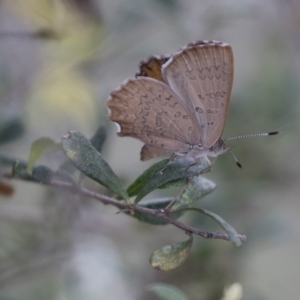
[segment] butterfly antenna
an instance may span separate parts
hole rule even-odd
[[[259,137],[263,136],[267,136],[276,135],[280,133],[280,131],[273,131],[275,132],[260,133],[250,134],[238,136],[227,138],[226,137],[225,141],[237,139],[246,138]]]
[[[238,160],[235,154],[231,148],[228,148],[234,159],[236,163],[239,168],[242,168],[242,166],[240,162]]]
[[[279,131],[273,131],[275,132],[259,133],[243,135],[232,137],[225,139],[225,141],[238,139],[245,138],[259,137],[263,136],[267,136],[276,135],[280,133]],[[236,163],[239,168],[242,168],[242,166],[237,159],[237,158],[232,149],[229,148],[229,150],[231,153]]]

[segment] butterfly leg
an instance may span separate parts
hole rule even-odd
[[[206,158],[207,164],[207,166],[198,172],[197,175],[195,174],[194,176],[198,176],[198,175],[206,173],[206,172],[210,171],[212,165],[208,158]],[[195,160],[195,162],[194,162],[189,165],[188,166],[183,172],[182,175],[182,177],[186,177],[188,170],[192,167],[196,166],[200,164],[201,165],[200,161],[199,160]]]
[[[182,174],[182,177],[186,177],[189,169],[192,167],[197,165],[199,163],[196,162],[191,164],[185,169],[184,170]],[[195,176],[199,175],[197,174],[198,175],[193,175]],[[202,173],[202,172],[203,171],[199,172]]]
[[[192,167],[197,165],[197,162],[195,162],[191,164],[186,168],[185,168],[182,174],[182,177],[186,177],[188,170]]]
[[[162,175],[164,171],[172,161],[173,161],[176,156],[176,155],[174,152],[170,157],[168,161],[162,169],[155,174],[158,175]]]
[[[183,194],[189,186],[191,183],[191,181],[194,176],[199,176],[204,173],[208,172],[211,168],[211,164],[209,164],[206,168],[202,169],[197,175],[196,174],[193,176],[187,177],[187,181],[183,188],[182,189],[170,202],[165,208],[165,212],[169,214],[172,212],[171,209],[174,204],[181,198]],[[199,162],[196,161],[195,163],[191,164],[186,168],[184,172],[187,172],[189,168],[198,164]]]

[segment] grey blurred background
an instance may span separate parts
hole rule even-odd
[[[231,102],[224,137],[260,132],[280,130],[282,135],[272,137],[237,140],[228,142],[244,167],[238,170],[230,154],[219,157],[207,177],[217,183],[217,190],[202,200],[200,205],[221,215],[240,232],[247,235],[248,241],[238,250],[229,242],[196,238],[190,256],[182,266],[166,274],[152,269],[148,261],[150,254],[160,246],[187,239],[181,231],[171,226],[156,227],[141,223],[93,200],[81,198],[36,184],[2,178],[1,182],[13,186],[13,195],[0,194],[0,300],[69,299],[157,299],[144,288],[152,282],[163,282],[176,285],[192,299],[221,299],[223,287],[238,281],[243,287],[245,300],[299,299],[300,289],[300,223],[299,219],[300,203],[300,137],[300,98],[300,2],[296,0],[251,1],[225,0],[206,1],[196,0],[59,0],[3,0],[0,4],[0,155],[27,160],[32,142],[43,135],[58,141],[69,130],[78,130],[90,138],[101,123],[107,126],[108,138],[103,151],[104,156],[127,186],[154,161],[143,163],[139,161],[139,153],[142,143],[130,138],[117,138],[115,127],[107,121],[106,100],[110,92],[136,73],[140,60],[154,54],[173,53],[186,44],[201,39],[213,39],[229,43],[233,48],[235,59],[235,78]],[[211,231],[219,230],[217,225],[203,216],[191,213],[182,218],[184,222]],[[55,170],[64,157],[58,155],[47,155],[41,162]],[[84,180],[85,185],[102,193],[109,192],[88,180]],[[150,197],[172,195],[175,191],[154,192]]]

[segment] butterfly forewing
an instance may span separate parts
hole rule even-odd
[[[194,44],[190,44],[174,55],[162,66],[162,74],[165,81],[178,96],[185,101],[186,108],[193,114],[198,123],[201,134],[198,142],[206,148],[212,147],[219,139],[224,129],[230,98],[233,81],[233,54],[230,46],[223,43],[212,41],[199,41]]]
[[[200,132],[197,121],[186,107],[185,109],[185,104],[167,85],[157,80],[150,78],[139,77],[135,79],[129,79],[116,90],[112,92],[108,101],[107,105],[110,111],[110,120],[119,124],[120,128],[119,136],[129,136],[134,137],[144,142],[147,146],[162,149],[152,157],[160,155],[165,152],[178,153],[184,153],[189,151],[191,145],[195,144],[199,140]],[[149,148],[144,148],[146,160],[149,155]]]

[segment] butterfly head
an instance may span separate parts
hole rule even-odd
[[[225,143],[222,139],[220,139],[209,149],[209,153],[208,155],[212,157],[216,157],[229,151],[230,151],[230,149]]]

